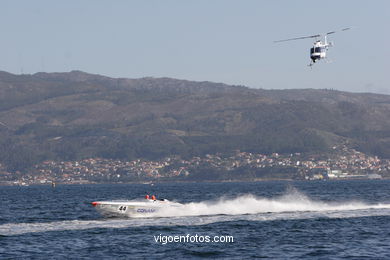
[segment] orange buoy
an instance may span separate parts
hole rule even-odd
[[[152,195],[151,199],[154,200],[156,200],[156,196],[154,195]]]
[[[150,199],[149,195],[147,195],[146,194],[145,199],[148,199],[146,200]]]

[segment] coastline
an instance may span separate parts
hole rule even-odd
[[[289,182],[293,181],[304,182],[314,182],[337,181],[354,181],[369,180],[373,181],[384,180],[390,180],[390,178],[384,178],[386,177],[372,179],[368,178],[363,178],[340,178],[324,179],[308,180],[304,179],[282,178],[262,178],[249,179],[216,180],[176,180],[166,180],[139,182],[93,182],[89,181],[61,182],[56,182],[56,186],[61,185],[115,185],[113,184],[124,185],[130,184],[132,185],[137,184],[142,185],[168,184],[179,183],[242,183],[249,182],[253,183],[260,182],[267,182],[284,181]],[[14,183],[0,182],[0,186],[16,186],[20,187],[37,186],[51,186],[51,183],[28,183],[24,184]]]

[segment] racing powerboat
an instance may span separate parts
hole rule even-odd
[[[161,199],[159,200],[147,198],[143,200],[123,201],[96,201],[91,203],[101,215],[108,217],[152,217],[163,208],[174,207],[178,207],[182,204],[169,201],[165,199]]]

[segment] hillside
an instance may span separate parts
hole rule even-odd
[[[390,95],[348,93],[339,91],[307,89],[297,90],[265,90],[207,82],[196,82],[166,78],[117,79],[76,71],[66,73],[39,73],[31,75],[15,75],[0,71],[0,162],[11,171],[23,170],[42,160],[73,160],[92,157],[127,159],[142,158],[154,159],[178,153],[184,157],[237,150],[260,153],[325,152],[336,144],[342,142],[363,152],[390,159]]]

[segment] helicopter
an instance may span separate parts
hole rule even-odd
[[[347,27],[349,28],[344,28],[339,31],[334,31],[328,32],[324,34],[319,34],[301,37],[287,39],[274,41],[274,43],[284,42],[288,41],[304,39],[310,38],[314,38],[317,40],[313,43],[313,47],[310,48],[310,57],[311,61],[309,65],[307,66],[313,66],[316,62],[318,60],[325,59],[327,50],[334,45],[333,42],[328,42],[327,40],[327,36],[334,33],[339,32],[345,31],[351,29],[351,27]],[[324,41],[321,40],[322,36],[324,39]]]

